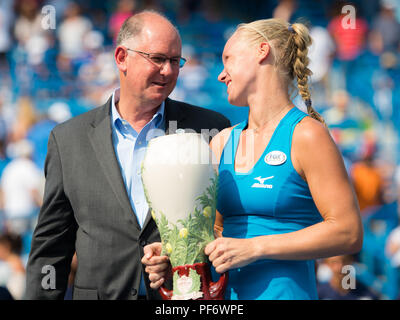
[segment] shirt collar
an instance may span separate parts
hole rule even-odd
[[[113,127],[115,127],[119,129],[118,126],[119,123],[123,123],[123,119],[120,115],[116,107],[116,103],[119,101],[120,97],[120,88],[116,88],[118,89],[115,89],[112,95],[111,108],[111,115],[112,123]],[[165,101],[163,101],[160,106],[157,110],[150,122],[154,121],[154,123],[155,127],[160,128],[161,124],[163,123],[163,119],[165,114]]]

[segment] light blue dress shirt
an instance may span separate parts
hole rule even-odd
[[[136,214],[137,220],[142,229],[145,220],[148,213],[149,207],[145,197],[141,177],[141,166],[149,140],[158,136],[165,135],[163,117],[164,119],[165,102],[162,103],[153,117],[142,129],[139,133],[135,131],[129,123],[121,117],[115,105],[119,100],[120,89],[116,89],[112,96],[111,118],[112,134],[112,139],[114,148],[120,167],[122,176],[132,208]],[[139,295],[145,295],[145,289],[142,277]]]

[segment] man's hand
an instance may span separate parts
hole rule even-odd
[[[161,242],[155,242],[144,247],[144,255],[141,261],[146,267],[145,271],[149,274],[150,286],[153,289],[158,289],[164,282],[166,278],[171,271],[171,267],[168,256],[161,256],[162,246]]]

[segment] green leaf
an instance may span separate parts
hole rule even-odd
[[[215,219],[217,180],[217,175],[211,179],[211,185],[196,200],[198,204],[194,208],[187,218],[179,220],[176,225],[170,224],[165,215],[161,212],[158,219],[155,220],[160,233],[163,245],[163,255],[167,252],[165,248],[167,243],[171,246],[172,250],[169,254],[170,260],[173,267],[202,262],[207,262],[208,258],[204,253],[205,246],[214,239],[214,234],[213,227]],[[186,228],[188,232],[186,237],[180,237],[179,232],[182,228]],[[205,207],[211,207],[211,216],[208,208],[205,215],[204,213]]]

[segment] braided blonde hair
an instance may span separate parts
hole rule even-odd
[[[266,40],[269,44],[271,48],[271,52],[274,58],[274,65],[278,70],[288,85],[292,84],[296,79],[298,92],[306,104],[308,114],[313,118],[325,124],[322,117],[312,106],[311,99],[311,95],[309,90],[308,79],[312,74],[311,70],[308,67],[309,62],[308,53],[308,48],[312,42],[308,29],[304,24],[298,23],[291,25],[285,21],[278,19],[264,19],[245,24],[240,24],[237,29],[244,38],[252,44],[256,45]]]

